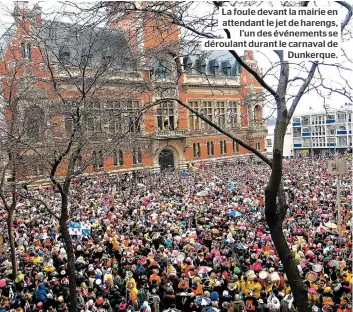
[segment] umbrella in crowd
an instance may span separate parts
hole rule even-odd
[[[208,273],[212,271],[213,269],[212,267],[202,266],[199,268],[198,269],[198,273]]]
[[[337,229],[337,225],[334,223],[330,221],[330,222],[325,223],[324,225],[329,228],[333,229]]]
[[[345,268],[346,264],[345,266],[345,262],[336,260],[332,260],[328,262],[328,265],[331,267]]]
[[[202,312],[219,312],[220,310],[220,309],[213,307],[208,307],[204,309],[203,308]]]
[[[324,226],[320,224],[321,225],[317,227],[316,230],[317,233],[323,233],[327,231],[327,228]]]
[[[211,304],[211,299],[206,297],[198,296],[197,296],[194,301],[197,304],[202,306],[206,306],[210,304]]]
[[[230,216],[235,217],[241,217],[242,215],[240,212],[236,211],[231,211],[229,212]]]

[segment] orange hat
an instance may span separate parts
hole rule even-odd
[[[96,302],[98,305],[102,305],[104,301],[103,298],[104,297],[99,297]]]

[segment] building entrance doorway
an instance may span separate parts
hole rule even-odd
[[[174,169],[174,156],[172,151],[168,149],[164,149],[160,152],[159,157],[159,164],[161,171],[167,170],[170,169]]]

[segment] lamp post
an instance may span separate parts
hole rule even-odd
[[[347,174],[347,161],[344,159],[339,159],[337,155],[334,160],[330,160],[328,163],[328,172],[333,175],[336,175],[336,193],[337,217],[337,225],[339,233],[339,236],[341,236],[342,227],[341,212],[341,204],[340,183],[340,175],[344,175]]]
[[[353,111],[353,103],[345,103],[344,106],[340,106],[345,110],[346,118],[346,126],[347,134],[346,138],[347,142],[347,150],[348,152],[351,147],[352,141],[352,139],[350,140],[352,137],[352,133],[349,132],[353,130],[351,127],[352,118],[350,122],[349,120],[353,117],[351,115]]]
[[[336,183],[337,207],[338,211],[337,218],[338,219],[337,222],[339,234],[340,237],[341,235],[341,222],[342,224],[341,217],[341,203],[340,186],[340,181],[339,174],[337,174],[336,177]],[[338,158],[336,155],[336,163],[338,163]]]
[[[309,110],[309,122],[310,138],[310,146],[311,152],[310,150],[311,156],[312,161],[313,159],[313,141],[312,124],[312,117],[311,110],[312,112],[312,108],[310,105]]]

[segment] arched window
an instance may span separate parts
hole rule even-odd
[[[142,153],[140,148],[133,148],[133,163],[134,165],[139,164],[143,163],[142,162]]]
[[[24,58],[31,59],[31,45],[27,43],[21,43],[21,50],[22,58]]]
[[[93,151],[92,154],[92,164],[94,169],[97,169],[98,167],[97,155],[96,151]]]
[[[122,166],[124,165],[123,156],[123,151],[121,150],[116,150],[118,151],[114,151],[113,156],[114,166],[117,167]]]
[[[200,142],[199,144],[199,142],[195,142],[194,144],[193,142],[193,152],[194,158],[197,158],[201,156]]]
[[[157,79],[165,79],[171,76],[173,72],[175,69],[173,65],[173,59],[170,54],[166,53],[164,53],[164,54],[151,60],[151,64],[153,64],[153,67],[152,72]]]
[[[165,79],[167,77],[168,71],[168,62],[164,60],[157,60],[155,66],[155,76],[160,79]]]
[[[211,142],[207,142],[207,146],[208,156],[213,156],[214,154],[214,144],[211,140]]]
[[[221,154],[226,154],[227,152],[227,144],[226,140],[221,140],[220,143],[220,148]]]
[[[100,151],[98,153],[98,164],[99,168],[103,168],[104,166],[104,158],[103,153],[104,152]]]
[[[95,151],[93,151],[92,156],[92,164],[94,169],[98,169],[103,168],[104,164],[103,152],[101,151],[98,152],[98,153]]]
[[[233,140],[233,153],[238,153],[239,151],[239,147],[238,143]]]
[[[260,105],[256,105],[254,108],[254,120],[257,122],[261,122],[262,120],[262,110]]]

